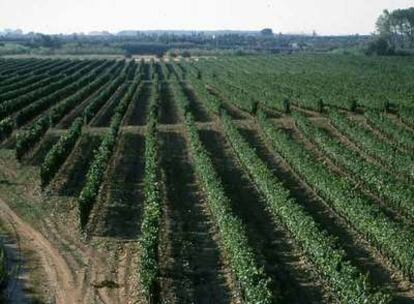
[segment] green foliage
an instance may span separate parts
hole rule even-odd
[[[360,122],[346,118],[345,115],[335,112],[330,113],[331,122],[338,130],[349,138],[355,144],[369,155],[377,160],[391,171],[397,173],[395,174],[405,176],[408,178],[414,178],[414,159],[412,155],[399,151],[396,146],[378,138]]]
[[[287,134],[280,130],[275,129],[268,120],[261,116],[260,121],[261,126],[272,146],[276,150],[285,158],[296,173],[300,176],[323,198],[358,231],[365,236],[401,270],[405,274],[412,277],[414,274],[414,248],[412,244],[414,241],[412,232],[409,228],[390,220],[388,216],[383,213],[378,206],[359,193],[357,189],[344,178],[332,174],[324,164],[318,161],[300,144],[292,140]]]
[[[53,124],[53,120],[63,116],[66,110],[66,102],[71,103],[78,102],[88,94],[89,94],[92,86],[80,87],[87,84],[87,81],[91,81],[93,77],[99,74],[99,71],[102,72],[108,62],[99,65],[95,70],[93,70],[79,81],[70,86],[72,89],[78,87],[79,91],[74,95],[63,102],[62,104],[55,107],[48,112],[44,113],[41,117],[31,124],[29,131],[24,131],[18,134],[16,144],[16,156],[18,160],[21,160],[22,156],[45,134],[49,127]],[[22,123],[34,115],[49,103],[53,102],[52,97],[57,97],[53,94],[42,101],[42,99],[27,107],[17,115],[16,120],[20,123]],[[105,75],[92,82],[94,88],[99,84],[101,84],[102,79]]]
[[[414,48],[414,7],[403,9],[397,9],[391,12],[387,10],[384,10],[383,14],[379,17],[376,24],[377,30],[380,36],[379,40],[383,40],[382,44],[386,43],[390,45],[394,48],[398,47],[403,49],[406,48]]]
[[[68,60],[38,60],[41,62],[23,70],[23,75],[21,69],[16,76],[12,76],[0,84],[0,91],[5,93],[0,94],[0,103],[4,101],[12,99],[30,92],[34,90],[48,85],[52,82],[55,82],[61,79],[65,71],[69,71],[69,68],[79,64],[79,62]]]
[[[144,188],[144,210],[139,241],[140,255],[140,263],[138,271],[143,294],[149,303],[151,303],[155,292],[156,284],[158,277],[158,251],[160,222],[161,218],[162,188],[162,179],[160,175],[159,164],[159,157],[157,133],[158,105],[160,101],[159,96],[158,84],[156,81],[152,87],[152,91],[148,114],[146,138],[145,143],[145,165]]]
[[[76,93],[68,97],[61,101],[50,109],[50,115],[52,124],[58,123],[64,116],[68,112],[76,105],[80,103],[84,100],[94,92],[100,88],[111,78],[109,70],[108,72],[96,77],[95,79],[84,87],[79,89]]]
[[[82,100],[100,85],[102,81],[102,77],[97,79],[98,75],[112,63],[107,61],[102,64],[77,80],[66,87],[31,104],[20,111],[19,112],[16,117],[16,125],[21,126],[25,123],[51,106],[57,104],[64,98],[72,94],[68,99],[64,100],[62,108],[54,109],[54,111],[52,119],[56,121],[60,113],[64,112],[67,108],[66,103],[71,105]]]
[[[223,108],[223,107],[219,99],[215,96],[209,93],[204,84],[202,81],[197,81],[196,79],[192,78],[191,77],[191,82],[200,98],[210,113],[219,114],[220,114]]]
[[[48,116],[44,116],[39,119],[31,125],[30,129],[26,131],[22,131],[17,134],[15,150],[16,150],[16,158],[20,161],[25,153],[27,153],[42,137],[48,129],[50,125],[50,121]]]
[[[373,54],[385,56],[386,55],[394,55],[395,53],[395,49],[389,44],[388,40],[383,37],[377,37],[371,41],[368,45],[366,52],[367,55],[373,55]]]
[[[71,75],[65,77],[57,82],[53,82],[46,86],[27,93],[21,96],[0,103],[0,118],[3,118],[14,113],[14,112],[25,107],[25,114],[21,114],[19,121],[21,123],[26,120],[35,109],[43,107],[43,105],[52,103],[64,96],[70,92],[76,92],[76,87],[70,85],[76,81],[85,74],[102,64],[102,61],[85,61],[81,66],[75,65],[76,73],[72,74],[74,70],[66,72]],[[40,105],[35,105],[37,103]]]
[[[323,152],[335,163],[349,172],[350,178],[347,179],[349,183],[362,182],[369,189],[379,197],[383,199],[385,203],[399,212],[406,214],[409,218],[414,219],[414,210],[412,207],[412,199],[414,196],[414,187],[406,183],[402,183],[401,180],[383,170],[381,167],[362,158],[359,153],[344,145],[338,140],[331,136],[323,129],[312,126],[306,118],[301,115],[295,115],[296,124],[303,133],[311,140],[318,145]]]
[[[390,117],[385,114],[375,111],[368,111],[364,113],[369,124],[376,129],[378,129],[381,133],[385,135],[398,145],[400,147],[409,151],[414,151],[414,137],[413,133],[409,130],[403,127],[396,124]]]
[[[146,135],[145,148],[145,164],[144,193],[145,194],[143,220],[141,226],[141,234],[139,239],[140,259],[139,276],[143,293],[150,303],[153,296],[158,276],[158,250],[159,234],[161,215],[161,181],[158,164],[159,160],[156,126],[156,121],[151,119],[148,123],[148,127]]]
[[[289,114],[291,112],[290,105],[290,100],[287,98],[285,98],[283,102],[283,106],[284,112],[285,114]]]
[[[401,120],[409,126],[410,126],[414,127],[414,107],[400,107],[398,114]]]
[[[84,118],[85,122],[90,122],[91,119],[95,116],[98,111],[102,106],[108,99],[108,98],[114,94],[114,93],[118,88],[125,80],[125,75],[122,74],[117,77],[113,79],[111,83],[105,88],[96,96],[94,97],[85,109],[83,113]]]
[[[0,302],[1,300],[5,300],[3,297],[3,292],[7,285],[7,282],[9,274],[7,268],[6,259],[7,259],[5,250],[4,249],[0,243]]]
[[[266,199],[267,208],[273,216],[275,223],[278,224],[282,222],[292,234],[322,275],[335,291],[341,303],[389,303],[389,297],[372,289],[368,282],[366,277],[360,273],[346,258],[345,253],[340,249],[336,248],[335,240],[324,231],[320,229],[314,219],[309,215],[291,198],[289,193],[266,165],[257,155],[241,135],[228,116],[225,113],[222,118],[227,136],[235,151],[238,158],[249,173],[255,183]]]
[[[82,118],[77,118],[73,123],[70,128],[68,132],[60,137],[59,141],[50,149],[45,158],[40,168],[40,173],[41,183],[42,187],[46,186],[53,178],[68,156],[71,152],[81,134],[82,130],[83,122]]]
[[[189,134],[192,154],[194,159],[195,169],[197,175],[203,187],[208,200],[209,208],[212,215],[213,219],[219,230],[220,236],[220,241],[230,261],[230,266],[235,276],[241,287],[242,293],[246,303],[272,303],[272,296],[268,286],[270,280],[256,263],[254,254],[252,248],[249,246],[245,228],[239,219],[235,217],[232,213],[229,200],[226,196],[220,179],[215,170],[207,152],[201,142],[191,114],[188,114],[186,119],[187,129]]]
[[[119,103],[111,120],[110,128],[108,132],[104,137],[100,146],[94,155],[94,159],[88,171],[86,178],[86,182],[79,196],[78,201],[80,224],[81,229],[84,229],[89,219],[92,210],[100,189],[106,170],[114,149],[123,117],[129,104],[133,98],[138,86],[138,82],[134,82],[130,86],[127,93]]]
[[[252,249],[249,245],[244,227],[238,218],[232,215],[229,199],[226,196],[220,180],[207,153],[200,140],[189,105],[189,101],[184,92],[186,90],[179,86],[178,82],[172,82],[171,85],[174,99],[179,107],[181,114],[185,119],[195,166],[196,173],[206,193],[208,203],[213,219],[219,230],[221,243],[230,260],[230,266],[235,276],[241,287],[243,297],[247,303],[271,303],[272,296],[268,286],[270,280],[264,273],[263,269],[256,264],[255,257]]]
[[[87,173],[85,186],[83,188],[80,194],[78,199],[80,222],[80,227],[84,229],[89,219],[89,216],[91,212],[96,199],[98,195],[101,184],[116,141],[117,130],[111,129],[105,136],[99,148],[95,153],[93,162]]]
[[[5,118],[7,119],[0,120],[0,142],[1,142],[8,137],[9,137],[13,130],[14,126],[13,120],[10,118]]]
[[[349,101],[354,98],[359,102],[358,107],[365,109],[382,109],[385,100],[392,100],[401,107],[412,108],[413,93],[412,86],[414,79],[414,57],[383,57],[349,56],[321,54],[294,54],[289,56],[252,56],[246,57],[224,56],[212,60],[202,59],[196,62],[186,63],[181,63],[192,77],[197,77],[197,71],[202,71],[204,84],[214,89],[219,95],[224,100],[245,111],[251,112],[253,102],[257,101],[262,105],[284,113],[283,100],[288,98],[292,105],[316,111],[320,110],[320,101],[322,97],[325,111],[332,107],[350,110]]]

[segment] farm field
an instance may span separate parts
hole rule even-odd
[[[390,58],[316,54],[293,55],[204,57],[195,59],[91,59],[9,58],[0,60],[0,231],[15,250],[0,251],[0,281],[13,282],[18,288],[4,287],[11,303],[372,303],[414,303],[414,59],[409,57]],[[17,251],[22,253],[22,265],[7,278],[7,252]]]

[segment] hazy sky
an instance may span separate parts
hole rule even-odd
[[[320,34],[340,34],[369,33],[373,31],[376,19],[383,9],[405,8],[414,5],[414,0],[233,0],[81,0],[0,0],[0,29],[9,28],[48,33],[60,33],[87,32],[95,30],[107,30],[113,32],[125,29],[147,30],[152,29],[197,29],[201,30],[222,29],[256,30],[266,27],[270,27],[276,32],[304,32],[309,33],[315,30]]]

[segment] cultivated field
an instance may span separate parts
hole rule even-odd
[[[0,231],[7,240],[6,253],[18,252],[21,266],[9,276],[5,294],[16,303],[31,303],[30,298],[42,303],[383,303],[414,303],[414,59],[325,55],[279,55],[275,56],[251,56],[149,61],[96,59],[0,59]],[[1,262],[3,255],[0,248],[0,284],[9,267]]]

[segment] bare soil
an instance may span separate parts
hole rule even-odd
[[[124,125],[129,126],[144,126],[146,123],[147,110],[149,103],[151,95],[151,84],[146,83],[143,88],[143,92],[138,98],[135,102],[131,103],[130,108],[125,116]]]
[[[166,200],[164,208],[162,240],[160,254],[160,302],[165,303],[173,302],[182,303],[230,303],[231,295],[225,279],[229,271],[224,266],[221,260],[218,247],[213,235],[211,224],[205,212],[205,201],[195,179],[194,172],[189,159],[186,143],[183,135],[172,132],[163,132],[161,136],[162,167],[164,172],[166,184]]]
[[[143,197],[143,183],[145,164],[144,158],[145,146],[145,139],[143,135],[130,133],[121,135],[120,141],[107,175],[99,199],[101,201],[96,204],[100,206],[94,221],[94,228],[92,233],[96,236],[116,238],[122,240],[137,240],[139,234],[144,195]]]
[[[250,244],[255,250],[258,263],[264,266],[265,271],[272,280],[271,286],[275,294],[280,296],[281,303],[332,303],[332,300],[323,288],[312,270],[307,265],[303,256],[287,233],[283,226],[276,226],[266,209],[259,193],[253,184],[240,168],[228,144],[219,132],[201,130],[200,136],[212,158],[214,165],[222,180],[227,195],[233,205],[233,211],[243,222],[246,226]]]
[[[290,192],[295,201],[303,207],[306,212],[311,215],[318,224],[331,235],[335,236],[339,245],[344,249],[347,257],[353,265],[360,269],[361,273],[367,273],[371,282],[383,289],[387,290],[393,293],[396,303],[409,303],[414,300],[414,294],[409,290],[410,282],[405,279],[392,267],[387,267],[388,262],[365,240],[357,233],[339,216],[305,183],[296,175],[282,157],[268,147],[265,141],[256,130],[241,129],[242,134],[251,144],[255,148],[258,155],[272,170],[274,174]]]
[[[86,179],[86,174],[93,159],[94,151],[98,148],[102,137],[93,135],[85,134],[87,135],[82,135],[78,143],[65,163],[55,179],[55,181],[52,186],[59,195],[70,196],[78,196]]]

